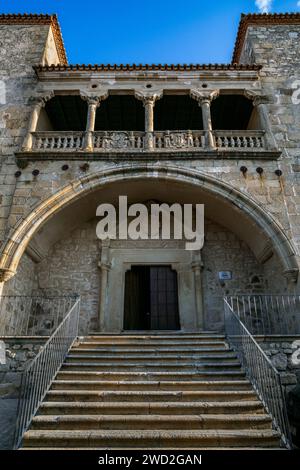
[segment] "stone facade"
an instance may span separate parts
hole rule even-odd
[[[299,72],[298,17],[274,25],[274,17],[266,17],[263,24],[249,24],[237,53],[239,65],[181,67],[173,66],[120,66],[69,67],[62,56],[62,44],[52,17],[34,17],[20,19],[0,18],[1,61],[3,65],[0,78],[5,86],[5,102],[0,108],[1,150],[0,196],[1,200],[0,227],[2,244],[1,275],[3,294],[79,293],[82,297],[81,332],[96,331],[101,326],[101,282],[102,278],[100,245],[96,238],[94,219],[97,203],[114,201],[115,195],[132,191],[132,201],[158,198],[162,201],[202,202],[208,207],[205,245],[197,259],[201,266],[201,293],[195,292],[195,319],[203,307],[205,328],[221,331],[223,324],[222,298],[224,294],[296,292],[299,263],[299,168],[300,106],[293,103],[294,83]],[[93,134],[97,109],[101,107],[109,95],[132,94],[143,103],[145,112],[145,135],[141,138],[136,134],[112,132]],[[196,100],[203,117],[203,130],[155,134],[153,127],[153,115],[157,101],[170,94],[185,94]],[[45,129],[45,104],[54,96],[75,95],[85,99],[88,107],[86,127],[83,133],[47,138],[35,135],[35,131]],[[228,93],[245,95],[252,101],[255,111],[247,138],[233,129],[221,135],[211,128],[210,107],[213,100]],[[231,271],[234,279],[222,283],[218,280],[218,271]],[[169,249],[163,243],[157,247],[166,253]],[[193,263],[192,259],[188,270],[192,277]]]

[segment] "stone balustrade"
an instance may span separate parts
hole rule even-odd
[[[32,150],[34,151],[38,150],[39,151],[72,151],[82,149],[84,136],[85,132],[61,131],[62,132],[54,131],[48,132],[36,132],[32,133],[33,137],[33,143]]]
[[[196,151],[218,149],[233,151],[231,150],[254,151],[267,150],[267,146],[265,140],[265,132],[253,130],[249,131],[213,131],[213,136],[215,144],[213,148],[207,146],[206,131],[196,131],[192,130],[172,131],[155,131],[151,133],[147,133],[136,131],[96,131],[92,132],[92,151],[97,152],[124,151],[132,152],[153,151],[159,152],[168,151]],[[85,151],[85,132],[61,131],[40,131],[38,132],[32,132],[32,152],[56,152]]]
[[[165,149],[191,150],[195,149],[198,150],[205,147],[205,131],[187,131],[163,131],[159,132],[157,131],[153,133],[154,149],[160,150]]]
[[[266,149],[264,134],[265,136],[265,131],[258,131],[216,131],[214,132],[216,147],[224,149],[241,149],[245,150],[258,149]]]
[[[95,131],[93,134],[93,145],[94,151],[119,150],[143,150],[144,146],[144,132],[130,131]]]

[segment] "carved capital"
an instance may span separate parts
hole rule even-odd
[[[288,282],[295,283],[297,283],[299,273],[299,269],[295,268],[287,270],[286,269],[283,273],[284,277],[286,278]]]
[[[253,104],[254,108],[255,107],[261,104],[268,104],[272,102],[271,98],[269,96],[260,94],[259,92],[245,89],[244,92],[244,96],[249,99],[252,100]]]
[[[99,268],[104,271],[108,271],[110,270],[112,266],[111,263],[105,263],[99,262],[98,265]]]
[[[82,94],[80,95],[82,99],[86,101],[88,104],[89,105],[94,105],[97,107],[99,107],[101,103],[101,101],[104,101],[109,96],[108,92],[107,92],[102,95],[98,95],[90,96]]]
[[[259,263],[263,264],[265,263],[272,257],[273,253],[273,245],[270,239],[265,245],[261,251],[257,254],[257,258],[259,262]]]
[[[52,91],[50,91],[45,94],[40,96],[33,96],[29,98],[28,102],[31,106],[32,105],[37,108],[44,108],[47,102],[48,101],[54,97],[54,92]]]
[[[216,90],[205,92],[199,89],[191,89],[190,92],[190,96],[197,101],[199,105],[201,105],[205,103],[210,103],[219,96],[220,92],[219,90]]]
[[[151,94],[145,94],[141,92],[137,91],[136,90],[135,95],[136,99],[141,100],[144,106],[151,104],[154,106],[155,102],[161,98],[162,98],[163,94],[163,91],[157,93]]]
[[[16,273],[15,271],[12,271],[8,269],[0,269],[0,282],[6,282],[10,280]]]
[[[203,263],[200,261],[193,261],[191,265],[192,270],[197,274],[197,273],[201,273],[203,269]]]

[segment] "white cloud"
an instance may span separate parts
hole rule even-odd
[[[270,10],[272,6],[273,0],[256,0],[255,3],[258,8],[261,14],[262,13],[269,13]],[[299,1],[298,3],[300,4],[300,0]]]

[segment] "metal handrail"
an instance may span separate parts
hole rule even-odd
[[[21,381],[15,433],[14,440],[14,448],[16,449],[20,446],[24,432],[27,430],[32,420],[49,389],[54,378],[78,335],[78,328],[80,308],[80,298],[76,297],[74,303],[68,313],[37,355],[29,365],[25,369],[22,375]]]
[[[268,413],[271,415],[273,428],[280,433],[282,442],[285,447],[291,448],[291,436],[288,418],[285,398],[280,375],[267,356],[247,328],[242,322],[231,306],[226,298],[224,299],[225,321],[225,329],[227,340],[236,352],[247,377],[250,381]]]
[[[300,334],[300,295],[294,294],[240,294],[235,296],[229,296],[225,297],[229,304],[238,316],[242,322],[249,329],[253,335],[292,334]]]
[[[42,336],[49,337],[55,330],[69,311],[74,302],[74,295],[62,296],[56,296],[36,295],[32,296],[20,295],[3,295],[0,299],[0,337],[15,336]]]

